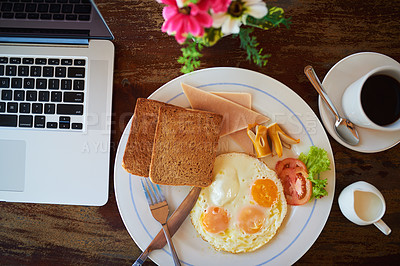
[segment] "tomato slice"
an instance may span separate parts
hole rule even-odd
[[[284,169],[289,168],[301,167],[302,168],[306,171],[307,171],[307,169],[304,163],[301,161],[297,159],[293,158],[287,158],[285,159],[277,162],[275,169],[278,175],[280,175],[280,174]]]
[[[312,185],[311,181],[307,178],[308,176],[306,170],[302,167],[298,167],[290,168],[287,167],[283,169],[279,175],[278,175],[281,181],[283,186],[286,199],[288,204],[293,205],[302,205],[306,203],[310,200],[312,193]]]

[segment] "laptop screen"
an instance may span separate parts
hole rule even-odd
[[[0,37],[16,37],[43,38],[103,39],[113,40],[113,36],[97,8],[91,0],[50,0],[42,1],[38,0],[34,1],[9,1],[5,0],[0,2]]]

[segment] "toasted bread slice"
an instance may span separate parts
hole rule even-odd
[[[222,115],[217,114],[204,111],[184,109],[175,107],[161,106],[159,112],[158,121],[154,141],[153,150],[150,167],[149,177],[154,183],[166,185],[183,185],[203,187],[209,186],[212,182],[213,175],[212,174],[220,132],[222,127]]]
[[[128,139],[123,158],[122,166],[130,173],[139,176],[148,177],[153,146],[154,136],[157,124],[159,108],[162,106],[169,106],[169,104],[144,98],[138,98],[136,105]]]

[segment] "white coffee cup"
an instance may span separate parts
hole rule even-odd
[[[343,189],[339,196],[338,201],[340,209],[343,214],[347,219],[356,224],[361,226],[373,224],[386,235],[391,234],[391,229],[383,222],[382,218],[386,209],[386,205],[383,196],[375,186],[363,181],[359,181],[350,185]]]
[[[400,68],[392,66],[383,66],[374,69],[367,73],[347,87],[342,97],[342,108],[346,117],[356,125],[362,127],[378,130],[387,131],[393,131],[400,130],[400,116],[395,116],[395,112],[391,109],[400,108],[400,96],[396,97],[389,97],[384,95],[400,94],[400,87],[393,86],[393,91],[386,86],[384,90],[381,86],[383,82],[379,83],[379,87],[374,85],[375,96],[371,97],[369,101],[364,100],[368,91],[372,92],[371,85],[374,79],[377,83],[377,77],[383,79],[384,76],[392,78],[393,83],[400,82]],[[393,116],[392,118],[393,122],[384,121]],[[380,118],[378,116],[382,114]]]

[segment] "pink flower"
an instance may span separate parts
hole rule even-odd
[[[232,0],[211,0],[211,9],[212,9],[214,13],[225,13],[227,10]]]
[[[197,4],[190,3],[182,8],[178,7],[176,0],[161,0],[161,2],[167,5],[163,10],[163,16],[165,20],[162,26],[162,31],[166,32],[170,35],[175,34],[175,38],[178,43],[182,44],[186,39],[189,33],[197,37],[203,36],[205,27],[210,27],[212,24],[212,20],[211,16],[208,12],[210,5],[210,0],[199,0]]]

